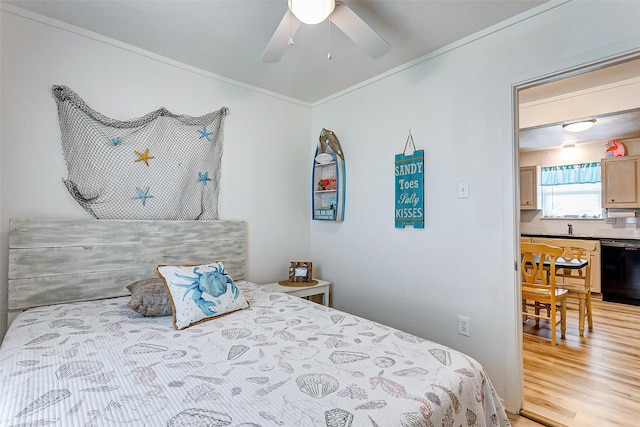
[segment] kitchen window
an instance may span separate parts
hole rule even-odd
[[[541,167],[542,215],[545,218],[582,218],[589,219],[602,217],[600,162],[594,162],[569,165]]]

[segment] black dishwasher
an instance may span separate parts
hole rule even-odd
[[[640,241],[636,240],[619,240],[601,240],[601,289],[604,301],[608,301],[636,305],[640,305]]]

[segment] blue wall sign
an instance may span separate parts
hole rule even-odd
[[[395,154],[395,228],[403,228],[407,225],[411,225],[415,228],[424,228],[424,150],[416,150],[411,155]]]

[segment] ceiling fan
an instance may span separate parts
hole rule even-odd
[[[287,46],[293,43],[293,37],[302,23],[314,25],[321,22],[328,18],[334,24],[365,51],[372,58],[378,58],[390,51],[390,45],[354,12],[342,2],[335,2],[335,0],[288,0],[289,9],[285,14],[272,37],[262,56],[261,61],[268,63],[275,63],[280,60]]]

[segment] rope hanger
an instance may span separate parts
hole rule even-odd
[[[409,130],[409,134],[407,138],[403,152],[403,155],[407,156],[406,155],[406,151],[409,144],[410,143],[411,143],[413,150],[414,153],[416,150],[416,148],[411,132],[410,128]]]

